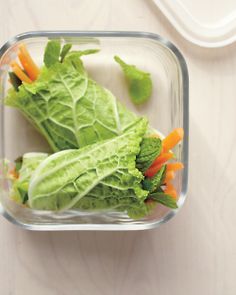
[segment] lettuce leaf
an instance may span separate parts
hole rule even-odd
[[[152,213],[155,208],[156,208],[157,204],[157,202],[153,201],[152,202],[148,201],[149,202],[144,202],[141,204],[136,205],[134,204],[128,208],[127,213],[130,218],[135,219],[140,219],[145,217]]]
[[[30,181],[28,193],[29,193],[29,206],[35,209],[48,210],[62,210],[69,209],[73,207],[80,208],[88,207],[120,208],[124,209],[124,204],[126,209],[135,204],[136,207],[143,204],[148,192],[142,188],[143,175],[136,167],[136,157],[140,150],[140,143],[147,128],[147,121],[142,118],[138,118],[134,126],[121,135],[109,140],[101,141],[95,144],[87,146],[78,150],[68,150],[59,152],[52,155],[43,161],[35,171]],[[85,205],[86,203],[91,205]]]
[[[48,153],[25,153],[23,157],[21,166],[19,170],[19,178],[14,182],[12,195],[13,199],[20,203],[26,203],[28,199],[28,192],[29,182],[32,175],[32,174],[42,161],[48,157]]]
[[[118,102],[111,92],[104,88],[88,77],[80,58],[81,55],[86,54],[93,53],[94,49],[82,52],[69,52],[65,57],[62,63],[53,59],[46,48],[45,55],[46,63],[51,66],[42,68],[40,76],[36,81],[31,84],[24,83],[19,87],[17,92],[13,89],[10,90],[5,100],[6,105],[18,108],[34,125],[47,140],[53,151],[78,148],[120,135],[135,122],[136,115],[129,111]],[[58,60],[58,47],[50,51],[56,51],[55,55]]]

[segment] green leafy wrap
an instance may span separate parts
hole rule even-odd
[[[41,70],[39,78],[31,84],[24,83],[16,90],[11,88],[5,100],[5,104],[19,109],[35,126],[46,139],[54,152],[66,149],[73,149],[82,147],[106,139],[120,135],[132,125],[137,117],[135,114],[129,111],[116,100],[112,93],[88,77],[81,60],[81,55],[93,53],[97,51],[73,52],[69,53],[63,58],[63,62],[59,62],[58,57],[59,52],[57,47],[48,46],[44,58],[46,65]],[[53,57],[56,51],[56,58]]]
[[[71,209],[88,210],[108,210],[126,211],[131,218],[140,218],[148,215],[158,202],[175,209],[176,204],[171,197],[166,196],[160,188],[165,175],[165,166],[160,170],[156,176],[150,179],[146,179],[143,174],[150,166],[162,150],[162,141],[158,138],[148,138],[147,134],[151,131],[147,120],[137,116],[118,102],[111,92],[87,76],[80,56],[97,52],[97,50],[90,50],[70,52],[71,44],[65,44],[61,51],[60,43],[56,41],[50,41],[45,50],[43,67],[37,80],[30,84],[26,83],[18,84],[11,88],[5,101],[6,105],[18,108],[46,139],[55,153],[51,155],[40,153],[29,153],[24,155],[22,165],[19,171],[19,178],[14,181],[12,195],[17,202],[25,204],[34,209],[59,211]]]
[[[83,197],[90,198],[95,198],[99,201],[111,202],[114,207],[135,203],[143,202],[147,196],[148,192],[142,189],[141,182],[144,178],[142,174],[136,167],[136,157],[140,150],[140,143],[145,132],[146,132],[147,122],[145,119],[138,119],[135,127],[121,135],[77,150],[68,150],[59,152],[52,155],[42,162],[35,171],[30,181],[28,190],[30,207],[37,209],[56,210],[62,210],[69,209],[75,206],[80,207],[78,203]],[[118,202],[124,198],[125,202]]]

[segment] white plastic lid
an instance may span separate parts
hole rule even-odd
[[[187,40],[197,45],[204,47],[222,47],[230,44],[236,41],[236,0],[160,0],[153,0],[154,2],[175,28]]]

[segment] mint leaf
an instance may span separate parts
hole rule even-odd
[[[164,191],[160,185],[156,190],[156,192],[164,193]]]
[[[100,51],[99,49],[88,49],[84,50],[72,51],[70,52],[71,47],[72,49],[72,44],[68,43],[69,44],[65,44],[62,49],[60,55],[61,60],[59,61],[63,62],[65,58],[66,57],[71,58],[75,58],[75,57],[79,58],[84,55],[87,55],[94,54]]]
[[[144,189],[149,191],[152,192],[156,191],[160,187],[165,176],[166,166],[165,164],[156,174],[156,175],[151,178],[145,178],[143,181],[143,187]]]
[[[86,55],[94,54],[100,51],[100,49],[88,49],[84,50],[72,51],[68,53],[68,57],[80,57]]]
[[[22,81],[18,78],[14,72],[9,72],[9,75],[11,83],[13,87],[17,92],[19,87],[22,83]]]
[[[69,52],[72,46],[72,44],[68,43],[69,44],[65,44],[62,49],[60,55],[60,60],[62,63],[65,57]]]
[[[131,98],[133,102],[134,103],[138,105],[143,103],[147,101],[151,95],[152,91],[152,81],[149,73],[139,70],[136,66],[127,64],[120,58],[116,55],[114,58],[116,62],[120,65],[128,81],[129,85],[129,93]]]
[[[23,161],[23,157],[19,157],[14,161],[15,163],[15,168],[18,173],[20,169],[21,169]]]
[[[58,62],[59,62],[60,53],[61,49],[61,46],[60,41],[59,41],[52,40],[47,43],[44,54],[44,65],[45,63],[46,67],[49,67],[53,65]]]
[[[144,173],[151,165],[155,159],[161,152],[162,147],[162,143],[160,139],[159,138],[151,137],[146,137],[145,139],[144,137],[141,143],[139,156],[138,154],[136,162],[137,167],[140,171]]]
[[[167,194],[159,192],[155,192],[155,193],[149,195],[149,199],[150,198],[163,205],[172,209],[174,209],[178,208],[176,201],[173,197]]]

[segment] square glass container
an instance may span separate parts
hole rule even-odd
[[[188,128],[189,124],[188,117],[188,72],[186,63],[181,53],[173,44],[156,34],[140,32],[108,32],[102,31],[98,32],[84,31],[40,31],[21,34],[8,41],[0,50],[0,140],[1,178],[0,177],[1,212],[8,220],[26,229],[35,230],[140,230],[154,228],[169,220],[179,211],[185,201],[187,188],[188,166]],[[174,183],[179,194],[178,209],[172,210],[159,204],[151,215],[139,220],[132,220],[124,213],[107,211],[103,212],[90,212],[71,210],[57,213],[49,211],[40,211],[27,208],[17,204],[8,197],[11,186],[4,174],[4,158],[12,161],[26,152],[41,151],[49,151],[49,147],[44,139],[24,117],[15,109],[4,106],[3,101],[9,87],[8,74],[10,62],[16,58],[18,45],[24,41],[37,64],[42,65],[44,47],[50,38],[72,43],[75,49],[100,48],[100,53],[83,57],[84,64],[91,77],[110,90],[124,104],[138,114],[147,116],[151,125],[163,134],[167,134],[175,127],[184,127],[185,135],[183,142],[174,149],[177,161],[183,162],[185,167],[182,171],[178,173]],[[153,91],[151,99],[145,104],[137,107],[130,101],[125,80],[119,66],[114,62],[113,55],[118,55],[130,64],[134,64],[139,68],[151,73],[153,84]]]

